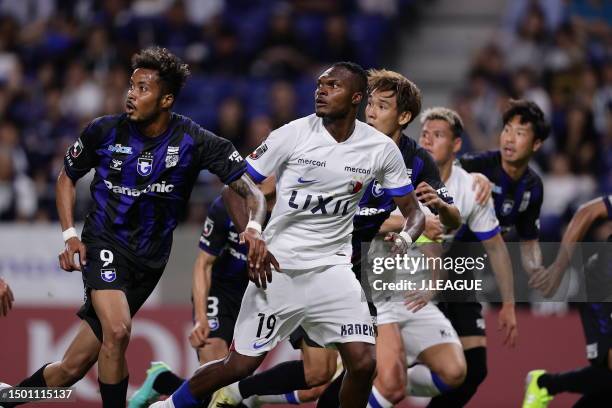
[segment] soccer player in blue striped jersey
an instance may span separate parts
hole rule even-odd
[[[172,233],[180,218],[198,175],[203,168],[209,170],[247,199],[253,222],[242,236],[249,246],[250,274],[265,278],[264,262],[270,259],[260,233],[266,212],[264,196],[245,172],[245,163],[232,144],[202,128],[188,118],[170,112],[175,100],[189,73],[188,66],[166,49],[156,47],[143,50],[132,58],[132,72],[124,114],[101,117],[92,121],[68,150],[57,183],[57,206],[66,248],[59,255],[60,266],[66,271],[81,270],[85,289],[85,302],[78,315],[83,320],[76,335],[61,361],[45,365],[19,385],[28,387],[67,386],[74,384],[97,362],[101,396],[104,407],[124,406],[128,383],[128,371],[125,355],[130,336],[131,319],[153,291],[166,265],[172,244]],[[96,170],[90,187],[94,205],[86,219],[81,240],[74,229],[73,212],[76,182],[92,169]]]

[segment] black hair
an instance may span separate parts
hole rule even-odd
[[[358,64],[353,62],[345,61],[337,62],[332,65],[332,68],[342,68],[347,70],[357,77],[357,91],[362,93],[365,99],[367,95],[368,80],[368,76],[366,71]]]
[[[503,113],[503,122],[504,126],[512,120],[515,116],[519,116],[520,123],[522,124],[531,123],[534,134],[534,137],[544,142],[550,133],[550,126],[546,121],[543,112],[535,102],[522,99],[517,100],[509,100],[509,108]]]
[[[184,85],[190,73],[189,66],[175,55],[171,53],[168,49],[156,46],[143,49],[140,53],[136,54],[132,57],[132,69],[135,70],[139,68],[157,70],[162,87],[162,92],[172,94],[176,98]]]

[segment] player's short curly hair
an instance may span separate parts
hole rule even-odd
[[[396,95],[397,107],[398,113],[410,112],[410,120],[402,127],[404,128],[418,116],[421,110],[422,97],[420,89],[411,81],[402,75],[396,72],[383,69],[370,69],[368,72],[368,95],[376,91],[381,92],[391,91]]]
[[[463,122],[461,118],[457,112],[451,109],[444,107],[433,107],[425,110],[421,116],[420,121],[423,125],[426,121],[433,120],[442,120],[447,122],[453,134],[453,137],[461,137],[464,132],[464,127]]]
[[[149,47],[136,54],[132,58],[132,69],[135,70],[139,68],[157,70],[162,86],[163,93],[169,93],[177,97],[181,89],[184,85],[187,79],[190,74],[190,70],[188,65],[175,55],[171,53],[168,49],[160,47]]]
[[[540,139],[542,142],[546,140],[550,132],[550,127],[545,118],[542,110],[535,102],[522,99],[516,100],[511,99],[509,102],[509,106],[503,114],[503,122],[504,126],[512,120],[515,116],[519,116],[521,124],[531,123],[535,139]]]
[[[358,64],[353,62],[347,61],[340,61],[342,62],[337,62],[332,65],[332,68],[342,68],[347,70],[357,77],[357,81],[356,83],[358,92],[363,92],[363,99],[365,100],[367,89],[367,72]]]

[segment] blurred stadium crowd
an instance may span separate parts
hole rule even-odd
[[[392,61],[392,55],[384,55],[412,6],[420,0],[297,0],[281,1],[247,0],[6,0],[0,2],[0,220],[35,221],[55,220],[54,184],[66,147],[74,141],[84,124],[99,115],[122,112],[129,73],[129,57],[140,48],[154,43],[169,48],[190,63],[193,73],[174,110],[193,118],[203,126],[232,141],[246,155],[275,127],[312,112],[314,78],[327,63],[340,60],[354,60],[366,67],[380,67],[383,60]],[[453,104],[466,122],[468,148],[478,150],[495,148],[501,124],[501,112],[508,97],[533,99],[543,108],[552,125],[553,133],[534,164],[543,175],[545,188],[541,241],[559,240],[560,226],[580,203],[601,192],[612,193],[612,3],[602,0],[513,0],[509,4],[502,30],[474,57],[469,74],[453,95]],[[219,191],[215,181],[204,173],[192,197],[188,220],[201,222],[206,203]],[[78,214],[83,215],[89,200],[88,182],[81,182]]]

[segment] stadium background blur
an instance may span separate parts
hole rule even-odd
[[[353,60],[367,67],[396,69],[416,83],[424,94],[424,107],[443,104],[455,108],[466,122],[465,150],[496,149],[503,107],[509,97],[531,99],[540,105],[552,125],[552,134],[532,165],[543,178],[545,192],[541,218],[541,241],[558,241],[568,220],[581,202],[612,190],[612,2],[591,0],[463,0],[459,3],[451,0],[131,0],[1,0],[0,9],[0,273],[13,287],[16,299],[14,313],[0,321],[0,380],[13,383],[46,361],[59,358],[77,321],[73,314],[83,297],[80,276],[61,272],[56,265],[62,242],[55,209],[54,183],[67,147],[72,144],[85,124],[97,116],[123,111],[131,54],[152,43],[169,48],[190,64],[193,72],[174,109],[233,142],[244,156],[254,149],[273,128],[312,112],[316,76],[332,61]],[[215,177],[203,171],[193,194],[183,223],[176,234],[172,260],[159,289],[136,320],[130,347],[132,387],[142,382],[147,359],[164,358],[185,374],[195,369],[195,357],[186,340],[190,324],[189,294],[191,268],[206,207],[221,189]],[[547,303],[523,309],[519,316],[520,347],[515,351],[501,350],[495,330],[495,311],[489,312],[489,377],[470,406],[518,406],[525,370],[537,366],[555,370],[584,364],[584,343],[576,315],[565,304]],[[96,376],[92,373],[78,387],[81,407],[96,399]],[[90,202],[88,177],[79,182],[76,215],[82,221]],[[284,347],[269,360],[281,359],[292,353]],[[561,407],[573,398],[557,398],[552,407]],[[411,136],[418,134],[417,122],[407,129]]]

